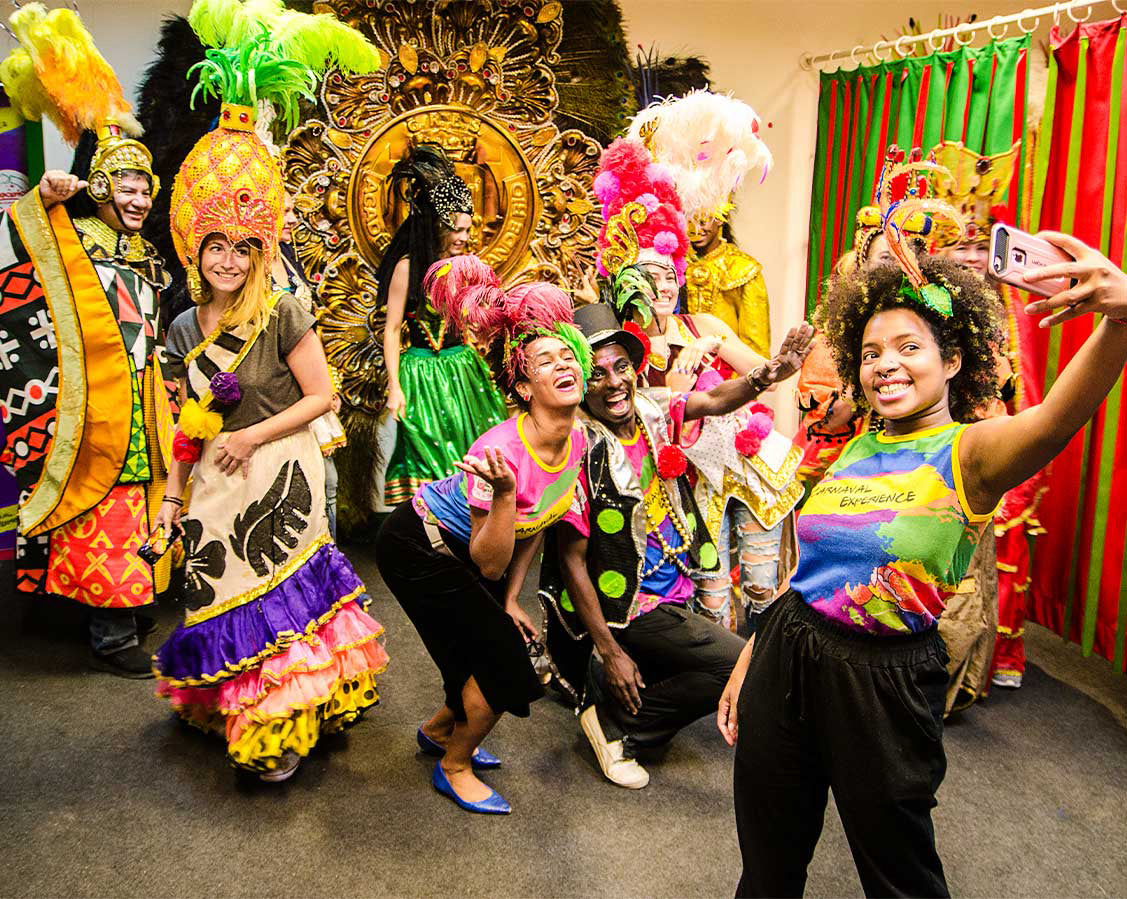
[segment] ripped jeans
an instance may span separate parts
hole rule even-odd
[[[717,541],[720,566],[716,574],[697,580],[692,606],[694,611],[704,615],[724,626],[731,627],[731,575],[733,550],[738,553],[740,570],[740,588],[748,633],[753,635],[759,615],[767,609],[775,598],[778,587],[778,568],[785,518],[769,530],[764,530],[743,503],[730,501],[726,507]]]

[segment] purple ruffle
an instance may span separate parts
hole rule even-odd
[[[197,681],[230,676],[247,668],[246,662],[272,647],[282,647],[307,630],[310,624],[328,614],[341,599],[363,589],[363,584],[347,559],[332,543],[319,548],[297,571],[276,587],[254,600],[192,626],[179,625],[154,656],[155,667],[162,678]]]

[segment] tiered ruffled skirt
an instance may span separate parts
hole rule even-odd
[[[376,676],[386,668],[388,657],[379,639],[384,631],[358,604],[365,588],[350,564],[324,531],[323,492],[312,475],[301,485],[291,466],[304,462],[311,475],[321,466],[316,444],[307,431],[261,448],[255,455],[248,480],[208,470],[211,446],[197,465],[190,517],[185,521],[189,607],[195,607],[154,656],[159,695],[169,699],[177,713],[188,722],[225,738],[232,763],[263,773],[274,769],[287,751],[305,757],[322,735],[349,725],[378,700]],[[263,522],[267,539],[235,541],[236,535],[249,533],[244,521],[264,507],[252,505],[263,488],[256,483],[255,470],[288,474],[279,492],[277,477],[264,479],[276,510],[256,520]],[[298,542],[282,564],[271,564],[268,576],[256,578],[252,561],[261,569],[278,547],[294,540]],[[293,526],[294,512],[306,507],[307,488],[310,519],[302,532]],[[305,530],[319,536],[302,540]],[[212,600],[200,606],[200,596]]]

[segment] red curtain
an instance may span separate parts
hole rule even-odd
[[[1127,619],[1127,408],[1121,379],[1096,417],[1054,462],[1039,516],[1048,532],[1036,540],[1029,617],[1080,643],[1084,653],[1099,652],[1124,670]],[[1046,109],[1037,154],[1031,208],[1033,227],[1065,231],[1102,250],[1118,265],[1124,266],[1127,229],[1127,129],[1121,127],[1121,113],[1127,102],[1124,57],[1127,15],[1115,20],[1083,25],[1065,37],[1054,30]],[[1048,331],[1028,328],[1022,348],[1023,376],[1046,391],[1092,331],[1095,322],[1084,317]]]

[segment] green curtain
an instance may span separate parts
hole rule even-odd
[[[871,67],[821,74],[818,127],[809,233],[807,312],[811,312],[819,299],[821,287],[839,257],[851,247],[857,209],[872,202],[873,191],[888,147],[894,143],[906,151],[918,146],[926,152],[943,140],[959,140],[984,155],[1002,152],[1023,136],[1026,92],[1026,66],[1030,35],[975,48],[963,47],[950,52],[897,60]],[[1021,221],[1021,192],[1017,173],[1010,193],[1011,221]],[[1015,172],[1024,171],[1024,141],[1021,161]]]

